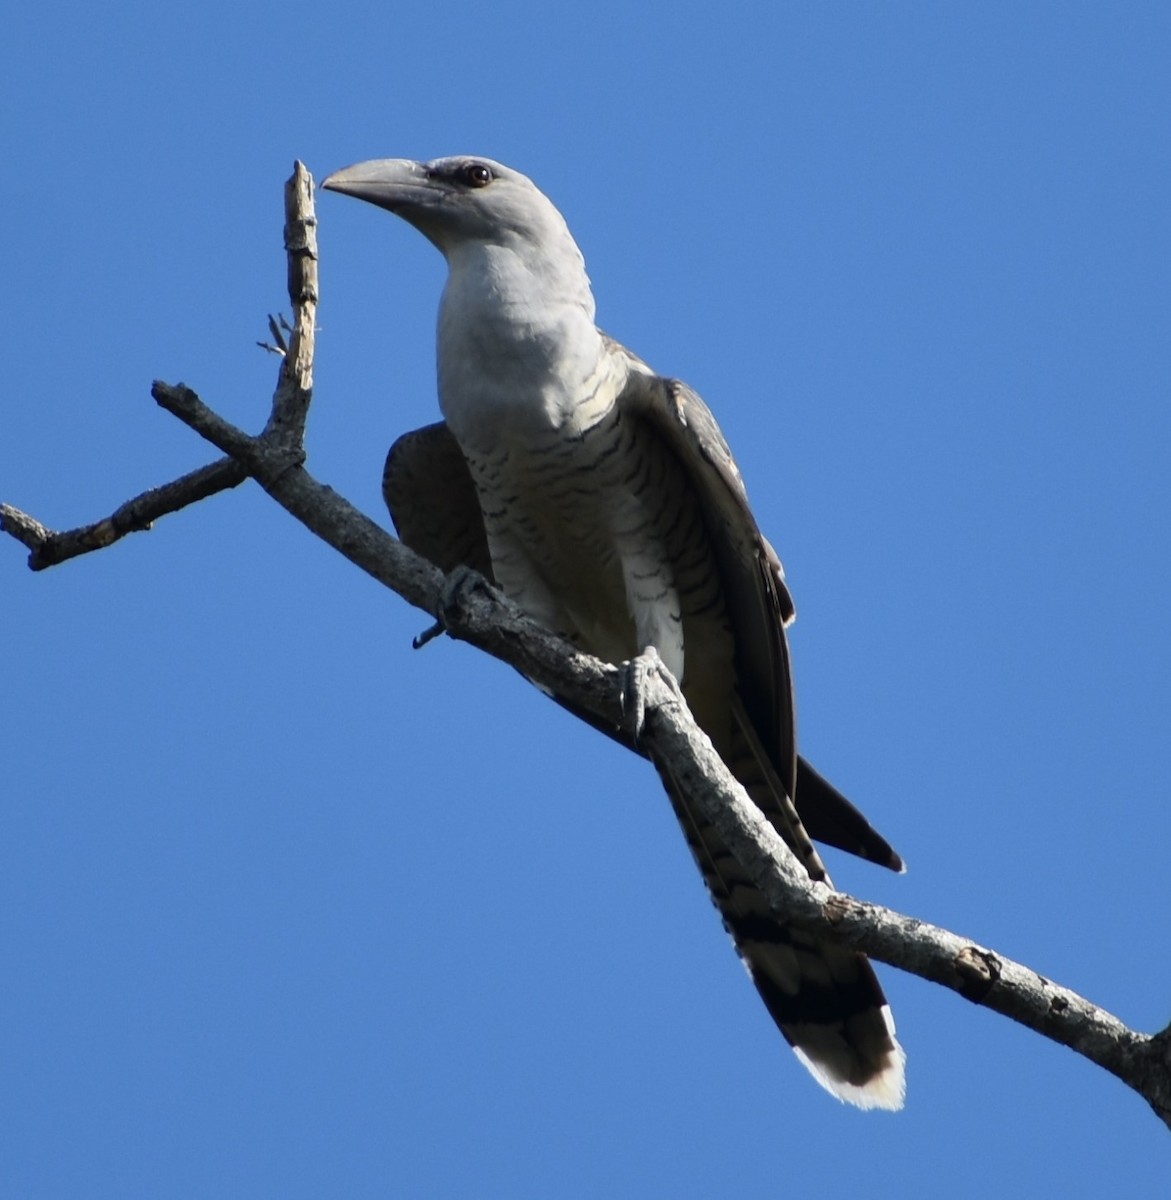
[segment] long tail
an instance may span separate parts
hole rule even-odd
[[[778,918],[711,826],[687,807],[668,772],[659,771],[712,899],[772,1018],[805,1066],[830,1093],[859,1107],[897,1110],[903,1106],[905,1090],[904,1053],[896,1038],[891,1011],[869,960],[862,954],[811,938]],[[778,815],[775,781],[767,778],[746,739],[741,736],[726,762],[817,879],[828,877],[786,797],[786,814]],[[798,827],[784,828],[789,819]]]

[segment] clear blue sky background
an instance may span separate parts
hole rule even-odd
[[[194,7],[39,5],[8,14],[0,58],[5,285],[0,294],[5,372],[0,497],[66,528],[209,459],[210,450],[149,400],[151,378],[181,380],[253,430],[266,416],[275,366],[253,344],[285,299],[280,190],[295,156],[321,176],[361,157],[483,152],[530,173],[561,206],[586,253],[604,327],[706,395],[735,447],[763,526],[785,558],[800,614],[793,638],[805,751],[873,816],[911,864],[902,879],[835,857],[839,884],[989,943],[1151,1031],[1171,1020],[1168,762],[1171,475],[1171,9],[1165,4],[733,4],[719,17],[709,4],[265,5],[211,2]],[[842,1109],[813,1084],[778,1038],[729,948],[650,768],[576,724],[502,666],[450,642],[410,651],[426,618],[368,581],[247,485],[100,554],[34,577],[15,542],[0,546],[3,634],[0,778],[0,1195],[7,1197],[413,1197],[1158,1195],[1169,1185],[1168,1134],[1135,1096],[1085,1061],[931,985],[884,970],[909,1058],[909,1106],[897,1118]],[[331,195],[320,200],[323,299],[310,467],[375,515],[382,456],[396,433],[434,419],[433,324],[443,262],[416,233],[374,209]]]

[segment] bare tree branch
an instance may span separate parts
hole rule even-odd
[[[176,407],[186,402],[187,421],[223,449],[228,456],[171,482],[138,495],[100,521],[63,532],[52,531],[30,515],[10,505],[0,505],[0,527],[30,549],[29,567],[37,571],[112,544],[129,533],[151,529],[154,520],[241,483],[249,474],[250,453],[255,466],[270,473],[278,459],[284,464],[303,461],[304,428],[311,396],[318,288],[316,221],[312,197],[313,179],[300,163],[285,186],[285,245],[288,258],[288,289],[296,320],[292,327],[270,316],[269,327],[283,361],[263,446],[220,420],[186,388],[157,385],[156,397],[162,406],[180,415]],[[287,343],[282,336],[282,325],[292,333]],[[209,431],[220,429],[220,442]]]
[[[412,604],[432,614],[452,637],[463,639],[510,664],[533,681],[613,728],[630,728],[631,702],[624,692],[631,673],[584,654],[529,619],[473,572],[456,572],[449,578],[304,470],[304,426],[311,398],[317,285],[316,223],[310,173],[298,162],[285,190],[289,293],[295,318],[287,345],[275,321],[270,326],[282,360],[270,415],[262,433],[254,438],[222,419],[189,388],[156,381],[151,391],[157,401],[228,457],[127,502],[107,519],[66,533],[53,533],[19,509],[0,505],[0,527],[30,549],[30,566],[35,570],[106,545],[162,516],[251,477],[295,517],[350,560]],[[719,835],[780,915],[797,927],[944,986],[1069,1048],[1109,1071],[1145,1098],[1163,1122],[1171,1128],[1171,1028],[1153,1036],[1133,1031],[1111,1014],[1024,966],[957,934],[813,883],[696,726],[674,680],[663,669],[647,670],[636,707],[647,716],[639,730],[639,750],[669,768],[684,794],[717,828]]]
[[[7,504],[0,505],[0,530],[7,532],[30,549],[29,568],[38,571],[91,551],[105,548],[130,533],[149,530],[155,520],[243,482],[247,475],[241,464],[231,458],[223,458],[162,486],[144,492],[121,505],[109,516],[97,522],[62,532],[52,531],[24,512]]]

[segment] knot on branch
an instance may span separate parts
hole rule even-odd
[[[855,901],[842,893],[833,893],[826,899],[823,909],[826,919],[833,924],[838,924],[850,916],[858,907]]]
[[[959,982],[957,990],[966,998],[976,1003],[981,1003],[1001,977],[1001,963],[997,956],[988,951],[969,945],[960,951],[953,961],[953,967]]]

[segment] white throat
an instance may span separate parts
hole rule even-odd
[[[440,306],[438,336],[438,377],[440,406],[455,437],[466,449],[488,454],[503,439],[524,441],[554,429],[568,432],[590,415],[581,410],[606,356],[602,339],[594,323],[594,300],[577,245],[567,236],[565,245],[539,250],[523,242],[501,245],[472,240],[448,250],[449,276]]]

